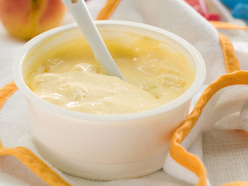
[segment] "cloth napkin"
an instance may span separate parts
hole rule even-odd
[[[207,70],[206,80],[202,88],[193,99],[189,115],[180,126],[171,139],[171,147],[165,161],[163,169],[143,177],[132,179],[109,181],[104,182],[84,179],[63,173],[52,166],[41,157],[34,146],[30,132],[32,124],[28,114],[27,107],[24,96],[16,87],[12,81],[11,66],[17,51],[26,43],[10,37],[0,24],[0,87],[4,87],[0,91],[0,107],[2,106],[0,113],[0,139],[1,143],[0,150],[0,185],[111,185],[219,185],[234,181],[233,185],[244,185],[248,183],[248,162],[247,154],[248,148],[248,134],[244,125],[239,126],[240,113],[245,102],[248,98],[248,62],[248,31],[241,32],[237,29],[247,30],[247,28],[224,23],[208,22],[183,0],[158,0],[154,1],[146,0],[88,0],[87,4],[93,17],[97,19],[103,19],[126,20],[140,22],[163,28],[176,34],[185,39],[198,49],[205,61]],[[68,12],[63,24],[74,22],[72,18]],[[236,35],[242,35],[243,40],[236,40]],[[241,122],[245,122],[248,115],[244,114]],[[222,34],[227,34],[230,39]]]

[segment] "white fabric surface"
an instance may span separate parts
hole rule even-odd
[[[185,141],[183,145],[202,159],[207,168],[211,185],[216,185],[230,181],[241,180],[248,180],[248,161],[245,155],[247,151],[247,142],[245,137],[241,135],[239,131],[230,131],[230,129],[237,128],[237,122],[238,113],[243,102],[247,96],[247,86],[238,86],[234,88],[230,87],[220,91],[204,110],[207,114],[203,114],[198,122],[201,124],[194,128],[195,132],[190,137],[195,140]],[[217,32],[208,22],[199,15],[189,6],[181,0],[157,0],[156,2],[148,0],[122,0],[110,19],[130,20],[135,21],[142,22],[164,28],[179,35],[195,46],[203,56],[206,62],[207,68],[207,77],[205,85],[193,99],[191,110],[205,88],[211,82],[221,75],[226,73],[224,65],[222,53]],[[4,147],[13,147],[20,145],[28,147],[35,152],[35,147],[33,146],[30,133],[31,129],[31,123],[27,110],[27,106],[23,94],[17,91],[4,105],[0,113],[0,139]],[[57,172],[73,185],[139,185],[189,185],[170,176],[161,170],[149,175],[140,178],[102,182],[75,177],[62,173],[54,168]],[[47,185],[41,180],[14,158],[5,156],[0,158],[0,185]],[[0,88],[12,81],[11,69],[13,60],[16,54],[24,42],[10,37],[0,23]],[[248,44],[245,42],[236,42],[234,46],[241,64],[241,69],[248,70],[247,60],[248,52]],[[98,12],[104,4],[106,0],[88,0],[88,6],[93,17],[95,18]],[[183,176],[183,172],[178,172],[178,169],[172,169],[173,165],[165,167],[165,171],[178,178],[187,181]],[[68,13],[64,21],[64,25],[74,21]],[[193,174],[194,178],[187,180],[194,183],[198,180]],[[215,124],[218,129],[210,130]],[[236,100],[237,96],[233,97],[236,93],[240,99]],[[202,129],[201,125],[207,126]],[[204,128],[204,133],[200,133]],[[168,162],[173,164],[173,160]],[[247,135],[244,131],[242,134]],[[215,108],[214,113],[212,108]]]

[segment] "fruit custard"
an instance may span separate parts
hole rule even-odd
[[[189,88],[193,81],[195,76],[194,70],[189,64],[185,56],[168,44],[145,36],[122,32],[115,36],[105,37],[104,41],[119,69],[127,80],[127,82],[116,77],[107,75],[105,71],[94,58],[93,54],[85,39],[83,38],[71,40],[64,44],[53,48],[48,52],[37,59],[29,69],[26,78],[26,83],[33,92],[41,98],[56,105],[70,110],[94,114],[124,114],[138,112],[155,108],[165,104],[173,100],[182,94]]]

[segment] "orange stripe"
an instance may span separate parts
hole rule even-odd
[[[210,22],[215,28],[220,29],[233,29],[244,30],[248,30],[248,27],[241,26],[234,24],[226,22],[220,22],[214,21],[210,21]]]
[[[219,34],[221,46],[222,46],[224,59],[225,61],[225,65],[227,73],[235,72],[236,71],[240,70],[239,63],[237,58],[234,52],[233,46],[232,44],[227,37],[221,34]],[[215,28],[220,29],[229,29],[244,30],[248,30],[248,27],[245,27],[230,23],[226,22],[210,21],[210,22]]]
[[[225,63],[225,65],[227,73],[235,72],[240,70],[239,63],[239,62],[235,54],[233,46],[229,39],[224,35],[219,33],[220,42],[223,50],[223,55]]]
[[[118,5],[121,0],[107,0],[106,4],[105,5],[101,11],[99,13],[96,19],[99,20],[104,20],[109,19],[109,18],[112,14]]]
[[[24,147],[20,147],[10,148],[0,147],[0,156],[6,155],[10,155],[15,157],[19,160],[25,165],[34,173],[38,176],[46,183],[49,185],[64,186],[69,186],[70,184],[68,183],[63,179],[47,165],[32,152],[28,149]]]
[[[222,76],[208,86],[202,94],[196,105],[191,113],[184,121],[174,134],[172,138],[171,143],[170,153],[172,158],[177,162],[197,175],[199,179],[198,184],[199,186],[203,186],[207,185],[206,181],[207,177],[205,168],[200,159],[196,156],[188,152],[180,145],[182,142],[188,135],[196,123],[201,114],[203,109],[208,102],[216,92],[225,87],[238,84],[248,84],[248,71],[240,71],[228,74]]]
[[[242,181],[238,181],[236,182],[228,183],[221,186],[248,186],[248,182]]]
[[[66,186],[70,185],[48,166],[40,159],[28,149],[24,147],[7,148],[2,146],[0,141],[0,156],[9,155],[11,155],[17,158],[33,172],[37,175],[46,183],[50,185],[62,186]],[[14,82],[11,82],[0,90],[0,109],[1,109],[6,100],[17,90],[17,88]]]
[[[4,87],[0,90],[0,109],[2,106],[8,98],[9,97],[17,90],[17,88],[14,82],[12,82],[10,83]]]
[[[12,82],[10,83],[1,89],[0,90],[0,109],[1,109],[6,100],[17,90],[17,88],[14,82]],[[1,140],[0,142],[0,148],[2,147]]]

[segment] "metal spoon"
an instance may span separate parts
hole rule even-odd
[[[126,81],[125,79],[119,70],[108,50],[99,33],[88,10],[84,1],[85,0],[63,0],[63,2],[71,14],[73,16],[79,27],[83,33],[88,43],[91,48],[94,55],[97,60],[105,69],[109,75],[116,76]]]

